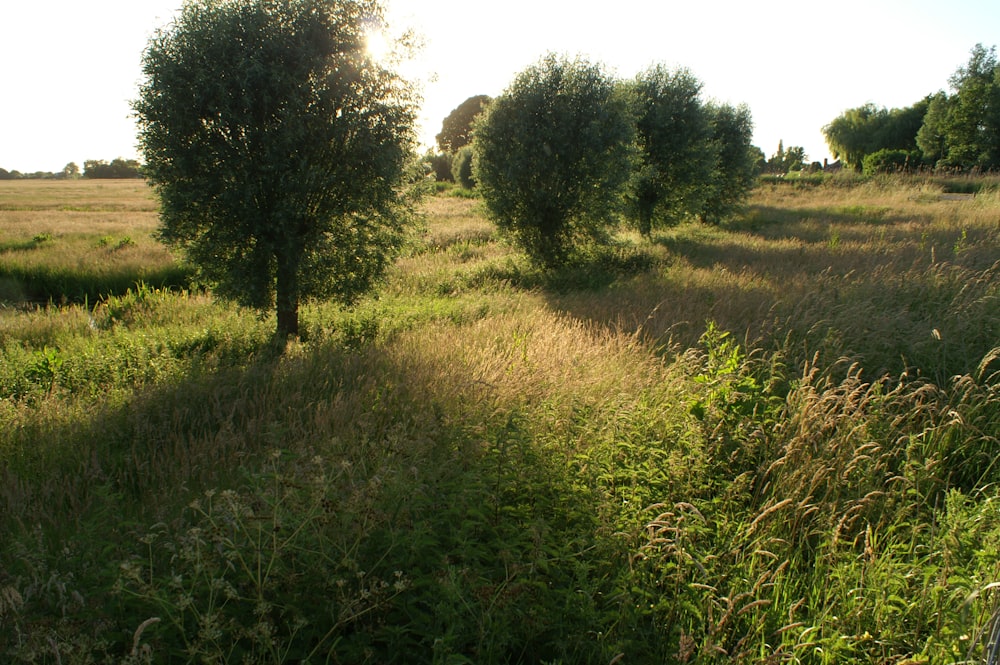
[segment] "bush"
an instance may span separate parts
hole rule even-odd
[[[454,181],[458,183],[465,189],[473,189],[475,185],[475,181],[472,172],[472,151],[471,147],[463,147],[454,156],[451,166],[451,171]]]
[[[917,168],[920,163],[920,153],[916,151],[909,151],[897,149],[882,149],[865,156],[862,163],[863,173],[867,175],[908,172]]]
[[[434,154],[429,152],[424,158],[425,163],[428,165],[437,182],[454,182],[452,171],[452,156],[447,153]]]

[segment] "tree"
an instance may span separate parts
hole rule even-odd
[[[488,215],[502,231],[509,233],[534,260],[550,268],[567,260],[572,241],[585,237],[596,238],[605,233],[622,198],[632,167],[634,126],[625,92],[598,66],[579,58],[570,60],[550,54],[517,75],[511,86],[492,102],[475,126],[474,172]]]
[[[835,157],[841,158],[855,170],[862,171],[865,157],[881,150],[891,150],[912,151],[917,149],[917,136],[932,100],[928,97],[911,106],[900,109],[889,109],[878,107],[871,103],[845,111],[822,129],[827,142]]]
[[[686,68],[672,71],[662,65],[656,65],[637,75],[632,87],[636,106],[637,138],[642,162],[633,181],[634,218],[641,233],[648,236],[656,220],[664,219],[672,223],[687,217],[702,214],[706,201],[706,185],[710,180],[718,157],[711,147],[712,133],[709,114],[700,99],[702,84]]]
[[[477,95],[467,99],[455,109],[444,119],[441,132],[436,135],[437,145],[442,152],[451,154],[455,153],[460,149],[472,143],[472,129],[475,120],[492,99],[486,95]]]
[[[377,0],[189,0],[174,23],[154,35],[143,57],[144,80],[135,107],[148,177],[161,199],[160,238],[181,249],[221,296],[260,309],[276,307],[278,338],[297,334],[299,305],[304,298],[335,298],[347,304],[372,287],[398,247],[409,208],[398,190],[406,175],[413,143],[414,105],[412,91],[388,65],[376,61],[365,52],[366,28],[381,21],[382,9]]]
[[[791,146],[787,149],[784,148],[783,140],[779,140],[779,144],[776,152],[767,161],[763,169],[769,173],[773,173],[784,174],[789,172],[802,170],[807,160],[807,156],[803,147],[799,146]]]
[[[90,179],[117,179],[138,178],[142,177],[142,171],[141,166],[137,160],[130,159],[116,158],[110,164],[103,160],[85,160],[84,167],[83,177]]]
[[[936,164],[946,158],[948,153],[947,136],[947,127],[950,104],[950,99],[944,92],[940,92],[929,98],[929,104],[921,126],[918,131],[916,141],[924,162],[932,164]]]
[[[737,107],[724,105],[707,105],[711,141],[710,150],[714,156],[715,166],[706,189],[701,217],[704,222],[717,223],[745,201],[756,180],[760,150],[752,146],[753,126],[750,110],[745,104]]]
[[[942,93],[932,99],[925,123],[921,128],[919,137],[921,147],[930,158],[937,157],[939,165],[967,169],[991,169],[1000,167],[1000,65],[994,48],[987,49],[978,43],[972,51],[968,64],[959,68],[949,81],[954,93],[949,96]]]

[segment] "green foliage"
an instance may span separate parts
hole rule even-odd
[[[701,83],[687,70],[670,71],[660,64],[640,74],[629,87],[635,98],[638,141],[642,160],[633,177],[631,216],[642,235],[649,235],[654,225],[669,225],[690,218],[716,223],[734,211],[746,198],[756,179],[756,155],[751,144],[753,128],[751,114],[747,107],[703,103],[700,97]]]
[[[141,537],[146,553],[123,564],[118,592],[149,607],[150,614],[165,618],[151,633],[156,652],[169,658],[219,662],[305,662],[335,658],[343,635],[361,624],[370,624],[412,582],[399,571],[384,571],[353,559],[363,542],[349,540],[360,535],[343,511],[335,509],[337,481],[320,457],[296,466],[277,463],[278,453],[268,474],[248,478],[248,491],[209,491],[190,505],[183,518],[170,527],[160,524]],[[376,552],[366,552],[375,562],[380,558]],[[343,466],[333,474],[350,472]]]
[[[910,107],[890,110],[878,107],[871,103],[845,111],[823,128],[827,143],[835,157],[841,158],[856,171],[862,171],[865,157],[880,150],[897,150],[911,152],[918,148],[918,135],[931,104],[929,96]]]
[[[455,155],[461,148],[471,145],[473,138],[473,129],[476,119],[491,102],[491,98],[486,95],[477,95],[467,99],[450,113],[443,121],[441,132],[436,135],[437,146],[442,153]]]
[[[565,261],[574,240],[603,236],[612,222],[631,171],[633,124],[628,104],[619,87],[599,67],[582,59],[568,60],[551,54],[518,74],[511,86],[487,108],[475,130],[475,175],[489,217],[537,262],[553,267]]]
[[[107,179],[138,178],[143,177],[142,166],[135,160],[131,159],[115,158],[110,164],[103,160],[85,160],[84,165],[83,177],[90,179]],[[71,177],[77,174],[79,170],[77,166],[71,163],[62,172],[63,177]]]
[[[470,190],[475,187],[475,181],[473,177],[472,165],[473,159],[473,152],[471,147],[462,147],[454,156],[452,163],[452,177],[463,189]]]
[[[785,175],[794,173],[797,174],[803,169],[807,158],[804,148],[800,146],[790,146],[787,150],[784,146],[783,140],[779,140],[779,144],[776,152],[764,163],[763,168],[765,172],[770,174]]]
[[[865,176],[892,173],[902,173],[916,169],[920,165],[921,157],[919,151],[913,151],[886,149],[882,149],[864,156],[862,170]]]
[[[436,182],[440,183],[445,182],[454,182],[454,177],[452,171],[452,155],[445,153],[436,154],[429,152],[423,158]]]
[[[277,306],[277,337],[297,334],[299,301],[308,297],[335,298],[348,303],[371,288],[385,270],[398,244],[409,211],[398,191],[409,169],[415,107],[410,89],[395,72],[369,57],[365,49],[365,32],[382,14],[377,0],[352,0],[331,5],[317,0],[205,0],[186,4],[177,20],[153,37],[143,59],[144,80],[134,107],[138,117],[140,143],[147,162],[147,175],[161,199],[162,240],[180,248],[218,295],[261,309]]]
[[[712,131],[710,115],[700,99],[702,85],[690,71],[683,69],[672,71],[660,64],[639,74],[631,88],[635,96],[638,140],[642,161],[634,177],[633,188],[634,208],[633,217],[640,232],[648,236],[655,221],[663,220],[669,224],[700,215],[705,208],[708,184],[712,182],[712,171],[716,168],[717,156],[711,145]]]
[[[746,201],[750,191],[756,183],[758,171],[759,151],[752,146],[753,127],[750,109],[745,106],[734,107],[727,105],[707,105],[711,137],[710,149],[715,155],[715,168],[709,181],[706,185],[707,192],[701,216],[702,221],[717,223],[731,214]]]
[[[924,159],[927,163],[936,165],[948,155],[948,131],[950,102],[946,93],[940,92],[930,98],[928,107],[923,123],[918,131],[916,141]]]
[[[951,96],[942,93],[933,98],[926,122],[919,135],[921,149],[941,167],[988,170],[1000,167],[1000,69],[995,48],[987,49],[978,43],[973,49],[967,64],[957,70],[949,81],[954,92]]]

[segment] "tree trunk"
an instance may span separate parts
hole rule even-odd
[[[299,291],[297,274],[298,262],[287,257],[278,256],[276,291],[277,323],[276,336],[278,341],[286,341],[290,336],[299,337],[299,320],[298,316],[299,298]]]

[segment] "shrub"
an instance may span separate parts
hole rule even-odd
[[[451,170],[453,179],[465,189],[473,189],[475,185],[475,181],[472,172],[472,149],[469,147],[462,147],[455,155],[452,161]]]
[[[910,151],[894,149],[882,149],[863,157],[863,174],[868,175],[907,172],[913,170],[919,166],[920,160],[920,153],[916,151]]]

